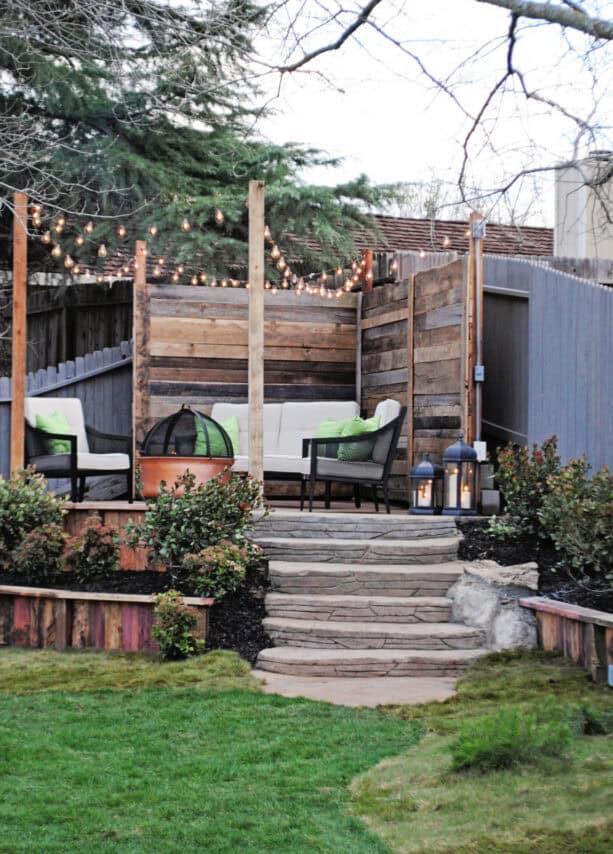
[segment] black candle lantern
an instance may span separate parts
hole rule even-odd
[[[443,515],[475,515],[477,498],[477,455],[475,450],[460,440],[447,448],[443,456],[444,478],[444,496]]]
[[[428,515],[440,512],[442,505],[443,481],[443,468],[430,462],[428,454],[418,465],[413,466],[410,473],[411,483],[411,507],[409,511],[411,514]]]

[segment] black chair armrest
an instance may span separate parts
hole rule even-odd
[[[115,452],[131,454],[132,444],[130,435],[124,435],[101,432],[86,424],[86,432],[90,448],[93,453],[111,453]]]
[[[25,461],[26,465],[38,456],[43,456],[49,453],[47,449],[49,440],[59,440],[68,441],[70,445],[71,468],[76,468],[77,454],[77,437],[73,434],[69,434],[51,433],[35,427],[26,422],[26,438]],[[33,446],[38,446],[39,452],[32,454]]]

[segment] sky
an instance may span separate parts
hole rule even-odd
[[[426,79],[414,60],[372,28],[364,28],[338,51],[315,59],[304,71],[284,76],[279,90],[279,75],[263,76],[262,83],[272,112],[259,123],[259,131],[274,142],[298,141],[343,158],[344,164],[336,170],[314,169],[304,179],[324,183],[338,183],[365,172],[375,183],[430,181],[434,176],[448,183],[449,200],[457,197],[456,186],[462,159],[462,144],[470,122],[453,101]],[[506,65],[507,12],[470,0],[431,0],[424,2],[385,0],[378,9],[375,20],[386,35],[418,54],[430,72],[441,78],[452,72],[453,91],[473,116]],[[486,146],[483,133],[474,135],[470,171],[473,187],[493,189],[505,184],[518,170],[551,165],[572,155],[576,126],[541,104],[527,105],[523,97],[510,92],[495,101],[483,127],[492,137]],[[525,24],[517,43],[517,59],[529,85],[545,97],[561,100],[568,111],[582,115],[595,108],[591,119],[603,125],[597,146],[613,147],[609,117],[613,114],[610,49],[592,52],[587,63],[578,61],[572,47],[584,48],[584,40],[572,37],[569,45],[558,27]],[[510,195],[515,215],[527,214],[530,224],[553,225],[553,175],[549,173],[514,187]],[[277,16],[273,36],[258,45],[263,61],[276,64],[281,56],[293,6],[290,1]],[[333,41],[341,28],[328,23],[304,42],[308,49]],[[293,22],[295,30],[305,32],[313,24],[304,11]],[[476,62],[462,66],[463,59],[486,46]],[[613,3],[595,4],[604,15],[613,13]],[[596,145],[583,139],[579,148],[581,155]]]

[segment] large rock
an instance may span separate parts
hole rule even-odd
[[[533,613],[519,606],[519,599],[533,594],[538,588],[538,571],[536,562],[510,566],[501,566],[495,562],[485,560],[464,564],[464,573],[447,594],[452,601],[452,619],[483,631],[485,635],[484,645],[489,649],[496,650],[519,648],[533,648],[537,645],[536,622]]]

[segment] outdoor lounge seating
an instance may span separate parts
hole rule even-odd
[[[25,464],[33,466],[48,478],[69,478],[71,483],[70,495],[73,502],[83,500],[86,477],[121,473],[126,476],[128,500],[132,502],[132,458],[130,437],[100,432],[85,424],[81,401],[76,398],[64,398],[32,397],[25,400],[26,433],[25,438]],[[70,424],[71,432],[56,433],[48,432],[37,427],[37,416],[50,417],[58,413]],[[52,453],[49,442],[59,441],[69,443],[69,452]]]
[[[330,506],[331,482],[353,483],[356,507],[360,505],[360,485],[369,486],[377,511],[378,507],[377,489],[382,488],[386,508],[389,512],[388,482],[406,409],[392,399],[379,402],[374,414],[379,418],[380,429],[359,436],[313,439],[314,434],[324,420],[343,421],[359,415],[359,405],[352,401],[290,402],[264,405],[264,475],[269,479],[292,479],[301,481],[301,508],[303,510],[307,483],[309,484],[309,508],[311,510],[316,480],[326,482],[326,507]],[[210,417],[220,422],[235,415],[239,425],[240,447],[233,466],[234,471],[243,472],[248,470],[248,405],[221,403],[213,406]],[[337,458],[338,445],[361,443],[367,450],[359,455],[368,457],[359,461],[344,461]]]
[[[379,417],[380,426],[378,430],[355,436],[324,438],[304,438],[303,443],[303,456],[308,464],[302,481],[300,506],[303,510],[307,480],[309,485],[309,513],[312,509],[316,481],[325,481],[325,508],[330,509],[331,482],[349,483],[354,485],[354,495],[356,507],[360,507],[360,486],[370,486],[373,503],[378,513],[378,487],[382,488],[386,511],[390,513],[388,481],[402,426],[407,409],[392,399],[380,402],[375,409],[375,416]],[[340,445],[362,447],[360,458],[353,461],[338,459],[338,450]]]

